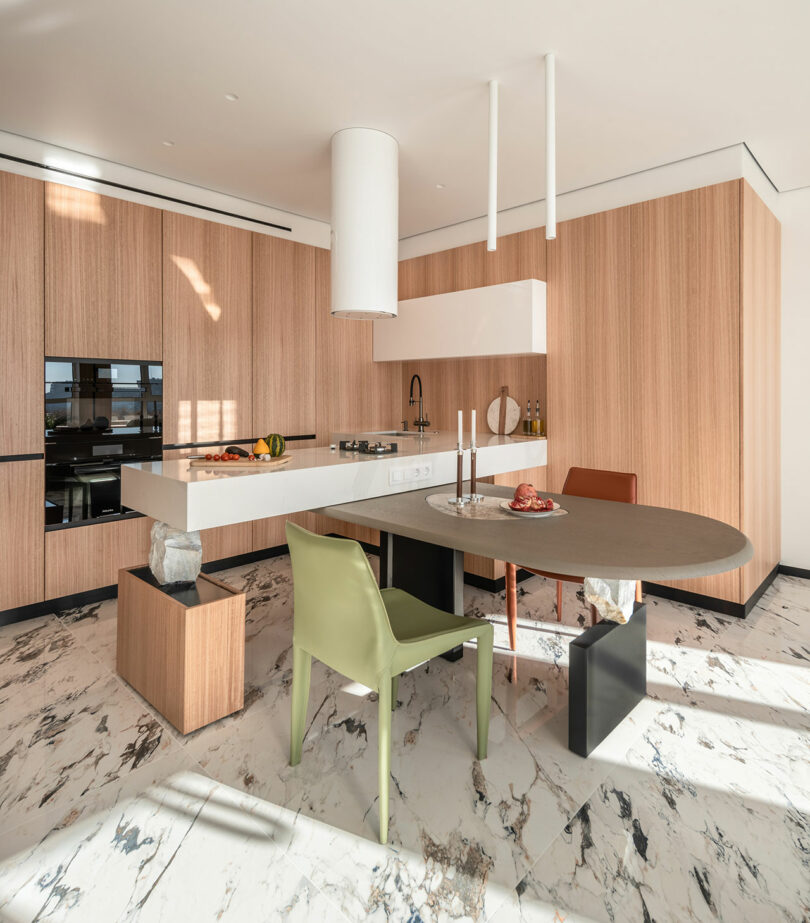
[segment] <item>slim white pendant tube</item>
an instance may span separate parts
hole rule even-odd
[[[552,52],[545,55],[545,72],[546,144],[546,179],[545,190],[546,212],[546,240],[556,239],[556,124],[555,101],[555,56]]]
[[[332,137],[331,274],[331,313],[338,317],[359,319],[396,317],[398,302],[398,143],[392,136],[379,130],[364,128],[348,128],[338,132]]]
[[[489,164],[488,187],[488,226],[487,251],[496,251],[497,227],[497,183],[498,161],[498,84],[497,80],[490,80],[489,85]]]

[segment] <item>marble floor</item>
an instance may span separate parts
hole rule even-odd
[[[561,921],[807,921],[810,917],[810,581],[780,576],[745,622],[649,597],[648,696],[587,761],[567,750],[567,644],[585,622],[585,605],[567,585],[562,626],[553,622],[554,587],[538,576],[521,584],[519,654],[507,652],[502,598],[467,587],[467,614],[491,618],[497,628],[489,759],[475,760],[475,647],[456,664],[435,660],[402,678],[393,725],[390,845],[377,843],[376,702],[368,691],[314,663],[303,762],[287,766],[292,613],[289,558],[281,557],[219,574],[248,593],[245,710],[184,738],[115,675],[115,600],[0,629],[0,921],[134,921],[425,920]],[[514,664],[518,682],[507,681]]]

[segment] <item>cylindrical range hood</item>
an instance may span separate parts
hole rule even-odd
[[[348,128],[338,132],[332,137],[331,262],[331,313],[338,317],[362,319],[396,317],[398,300],[398,144],[395,138],[381,131],[367,128]]]

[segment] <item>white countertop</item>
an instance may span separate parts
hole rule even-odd
[[[292,461],[276,470],[191,468],[187,459],[122,465],[122,504],[186,531],[210,528],[449,483],[456,479],[456,433],[443,431],[436,433],[370,436],[371,441],[396,441],[398,453],[384,456],[362,455],[328,447],[287,448]],[[479,477],[546,465],[547,455],[546,440],[482,434],[478,444],[477,473]],[[464,475],[469,476],[470,449],[465,450]],[[334,442],[348,434],[333,434]]]

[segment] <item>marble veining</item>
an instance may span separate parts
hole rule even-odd
[[[246,593],[246,706],[240,713],[183,737],[115,675],[116,601],[111,600],[0,629],[0,920],[135,921],[277,920],[494,921],[802,921],[810,917],[810,582],[781,576],[745,622],[648,597],[648,696],[586,761],[567,750],[568,643],[590,620],[580,586],[565,585],[564,623],[554,621],[554,585],[537,576],[519,584],[519,651],[509,651],[503,595],[466,588],[466,613],[493,620],[496,642],[489,758],[475,760],[475,646],[456,664],[437,659],[403,676],[393,720],[391,815],[389,846],[377,843],[377,696],[315,662],[301,765],[288,767],[293,582],[288,557],[282,556],[218,575]]]

